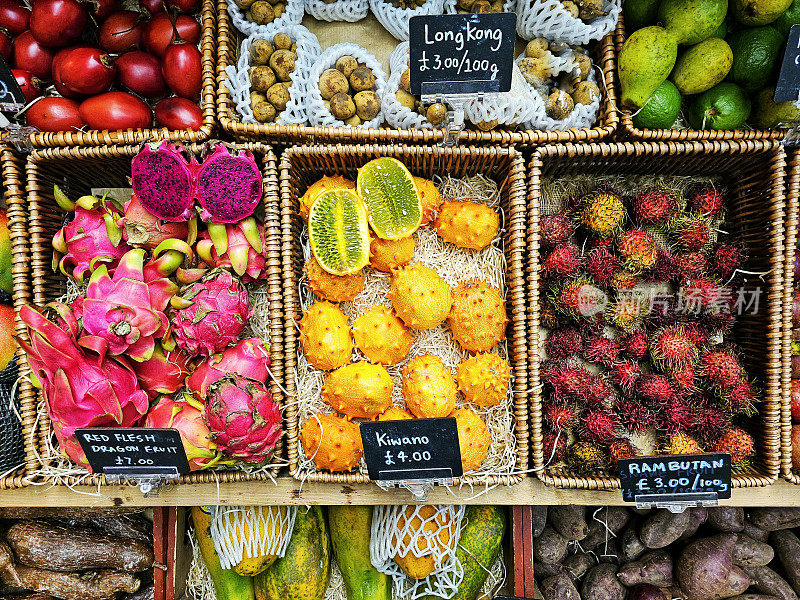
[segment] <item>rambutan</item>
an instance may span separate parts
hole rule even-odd
[[[753,415],[756,411],[756,403],[758,399],[757,391],[751,382],[743,378],[731,388],[725,392],[722,399],[725,404],[733,414]]]
[[[673,255],[674,269],[677,277],[681,279],[689,279],[698,277],[704,274],[709,269],[709,261],[705,254],[698,252],[682,252]]]
[[[726,430],[730,425],[730,416],[724,411],[710,404],[706,398],[698,407],[696,417],[696,422],[692,432],[702,439],[708,439],[718,436],[720,432]]]
[[[674,262],[674,256],[668,249],[659,247],[657,253],[656,261],[652,268],[647,275],[647,279],[652,282],[667,282],[673,279],[676,275],[676,268]]]
[[[586,392],[594,376],[584,367],[576,364],[566,363],[561,364],[552,364],[546,367],[542,379],[552,387],[553,395],[556,400],[563,401],[576,400],[581,401],[585,398]]]
[[[570,403],[558,401],[550,401],[545,403],[543,410],[543,415],[545,420],[552,429],[568,431],[574,428],[578,424],[579,413],[576,407]]]
[[[696,408],[688,401],[677,397],[670,400],[667,404],[660,412],[658,416],[658,429],[670,436],[682,431],[689,431],[696,427],[697,421],[697,413]]]
[[[682,320],[684,316],[682,310],[679,308],[677,299],[672,294],[660,294],[654,297],[650,309],[645,318],[646,325],[654,329],[669,325]]]
[[[616,470],[618,465],[618,461],[622,459],[633,458],[640,455],[641,451],[626,438],[618,438],[609,443],[609,455],[611,462],[612,468]]]
[[[699,369],[701,374],[708,382],[712,387],[724,390],[729,390],[737,385],[742,378],[743,370],[736,357],[729,351],[716,348],[712,348],[700,355]]]
[[[565,459],[567,451],[567,436],[563,434],[559,434],[556,432],[548,431],[543,434],[543,457],[546,465],[552,462],[559,462]]]
[[[703,314],[703,323],[709,331],[718,334],[723,334],[729,331],[733,326],[735,324],[736,318],[734,314],[728,310],[720,310],[715,312],[707,312]]]
[[[610,250],[613,246],[614,241],[612,237],[604,237],[588,236],[586,240],[584,247],[590,251],[596,249],[605,249]]]
[[[555,329],[559,326],[560,322],[559,316],[554,304],[549,299],[543,298],[541,302],[539,314],[541,325],[549,329]]]
[[[638,362],[627,360],[615,363],[610,369],[609,376],[611,380],[624,394],[629,395],[633,393],[638,379],[641,375],[641,370]]]
[[[622,343],[623,353],[633,360],[641,360],[647,355],[649,348],[649,336],[645,329],[641,328],[632,331],[623,337]]]
[[[612,274],[609,285],[616,290],[631,290],[641,283],[639,276],[624,269],[619,269]]]
[[[545,350],[549,359],[554,360],[560,360],[569,358],[575,354],[581,352],[583,348],[583,340],[580,333],[576,327],[572,326],[568,326],[551,331],[545,342]]]
[[[581,320],[578,324],[578,328],[581,334],[584,339],[593,338],[602,335],[607,323],[605,312],[600,312],[592,319],[587,319]]]
[[[580,249],[572,243],[565,243],[557,246],[545,257],[541,264],[541,269],[543,276],[551,279],[555,278],[557,279],[577,276],[581,267],[582,259]]]
[[[586,388],[585,401],[588,406],[593,407],[602,406],[609,407],[613,405],[616,399],[616,394],[614,389],[607,380],[600,376],[594,375],[591,381]]]
[[[587,411],[581,418],[580,422],[579,435],[583,441],[591,441],[604,443],[609,442],[618,436],[620,425],[617,415],[612,411],[599,408],[595,408]]]
[[[543,248],[550,248],[565,243],[570,239],[574,232],[574,226],[567,215],[564,211],[560,211],[550,215],[541,216],[540,221],[540,243]]]
[[[622,397],[617,400],[615,404],[615,410],[620,417],[621,422],[625,429],[633,433],[642,433],[647,430],[652,428],[654,424],[654,413],[637,399],[632,397]]]
[[[663,190],[651,189],[639,193],[634,196],[631,206],[631,209],[636,219],[640,224],[648,226],[664,224],[671,220],[675,215],[678,208],[678,203],[677,199],[673,193]]]
[[[592,318],[604,309],[608,301],[605,293],[594,285],[592,281],[585,277],[579,277],[564,282],[552,289],[552,301],[557,311],[572,319],[583,319]]]
[[[681,301],[684,311],[690,314],[694,314],[705,311],[710,308],[717,307],[720,302],[725,300],[723,296],[724,285],[723,287],[718,280],[707,277],[690,278],[681,288]]]
[[[704,217],[712,219],[716,217],[723,208],[725,202],[723,192],[711,185],[698,186],[689,192],[688,197],[688,202],[692,209]]]
[[[662,453],[670,455],[692,454],[703,453],[702,447],[695,438],[686,433],[678,432],[668,438],[662,448]]]
[[[674,384],[667,376],[658,374],[646,374],[639,378],[637,385],[637,391],[640,396],[655,406],[665,406],[677,396],[677,390]]]
[[[680,249],[691,252],[695,252],[700,250],[709,243],[711,236],[711,229],[709,221],[699,216],[690,216],[678,221],[672,228],[672,237],[675,244]]]
[[[732,277],[736,270],[742,267],[746,260],[746,256],[742,247],[737,244],[726,244],[720,243],[715,245],[711,251],[711,262],[714,269],[725,281]]]
[[[731,461],[733,466],[739,468],[746,467],[755,454],[755,446],[753,437],[741,428],[735,427],[726,432],[709,447],[709,452],[726,452],[731,454]]]
[[[635,289],[631,291],[619,294],[612,307],[607,312],[610,323],[625,331],[630,331],[641,326],[650,307],[649,302],[649,297],[644,293],[639,290]]]
[[[589,339],[584,342],[583,356],[588,362],[597,363],[608,367],[614,364],[619,358],[621,347],[619,343],[615,340],[603,337],[598,337]]]
[[[585,270],[595,281],[601,285],[606,285],[610,283],[613,275],[620,267],[618,259],[613,255],[607,247],[600,247],[592,250],[586,258],[584,266]]]
[[[564,461],[569,469],[579,475],[589,474],[596,471],[602,471],[607,468],[608,458],[607,451],[597,443],[585,441],[573,443],[568,449]]]
[[[687,322],[682,325],[686,336],[694,344],[699,348],[709,343],[709,332],[700,323],[694,322]]]
[[[617,238],[616,243],[617,250],[620,256],[622,265],[625,270],[635,274],[640,274],[652,268],[655,264],[658,254],[658,245],[654,237],[649,233],[643,230],[637,229],[631,229],[621,233]]]
[[[678,324],[661,328],[655,331],[651,337],[649,348],[651,357],[655,365],[663,371],[672,371],[685,368],[693,364],[697,361],[699,354],[697,346],[689,339],[682,325]]]
[[[694,391],[696,389],[695,380],[696,374],[694,368],[689,366],[676,370],[671,373],[671,376],[678,390],[685,393]]]
[[[597,189],[584,195],[581,201],[578,215],[579,223],[598,236],[607,237],[614,235],[622,227],[626,214],[625,207],[621,196],[612,190],[608,189]]]

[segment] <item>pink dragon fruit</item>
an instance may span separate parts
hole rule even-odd
[[[75,462],[87,466],[86,458],[74,434],[76,428],[95,427],[131,427],[137,425],[148,408],[148,395],[139,388],[136,377],[129,364],[120,357],[113,358],[88,352],[77,345],[73,337],[32,307],[27,305],[20,308],[20,317],[27,326],[29,342],[19,337],[19,343],[26,353],[35,380],[40,385],[60,448]]]
[[[231,154],[227,146],[218,143],[213,153],[205,158],[197,173],[197,185],[196,194],[201,207],[200,219],[216,224],[235,223],[252,215],[262,196],[263,188],[260,171],[251,152],[244,150]]]
[[[153,407],[148,412],[144,426],[151,428],[173,428],[178,430],[189,462],[190,470],[195,471],[225,464],[232,464],[233,461],[222,460],[222,456],[217,450],[217,446],[212,440],[210,431],[203,420],[203,405],[194,399],[191,394],[178,394],[177,401],[167,396],[161,396]]]
[[[179,349],[165,350],[160,343],[156,343],[152,356],[148,359],[140,362],[133,362],[132,366],[142,389],[153,399],[162,394],[173,394],[183,386],[184,382],[191,371],[191,358]]]
[[[122,229],[123,239],[131,246],[153,250],[163,242],[171,239],[184,240],[190,245],[194,243],[197,233],[197,218],[192,218],[187,222],[164,222],[144,207],[136,195],[132,194],[130,199],[125,205],[124,214],[116,224]]]
[[[121,215],[111,201],[90,196],[83,196],[75,202],[70,201],[56,185],[54,191],[54,198],[61,208],[67,211],[74,211],[74,217],[55,234],[52,243],[54,249],[53,268],[81,283],[87,273],[93,272],[101,263],[112,273],[119,260],[131,247],[122,240],[122,232],[116,224]]]
[[[156,340],[169,334],[169,321],[164,313],[171,297],[178,291],[177,285],[164,277],[149,284],[144,281],[144,249],[132,249],[122,257],[112,279],[104,266],[100,266],[91,276],[83,305],[83,316],[82,323],[86,336],[99,338],[107,344],[108,352],[114,355],[125,354],[136,361],[152,358]],[[97,349],[100,340],[81,340],[82,345]]]
[[[219,450],[229,457],[248,462],[261,463],[266,462],[271,457],[282,434],[280,412],[270,393],[262,383],[231,373],[209,386],[204,415],[204,419]]]
[[[267,350],[263,345],[261,340],[257,338],[248,338],[226,348],[221,352],[215,354],[204,361],[198,364],[186,381],[186,387],[201,398],[205,398],[210,385],[218,381],[227,374],[232,373],[263,383],[267,382],[271,361]]]
[[[262,279],[266,277],[265,233],[263,225],[259,224],[254,218],[250,217],[234,225],[227,225],[216,227],[209,227],[208,231],[203,233],[197,244],[197,254],[204,263],[210,266],[232,270],[246,282]]]
[[[244,328],[250,315],[248,303],[249,299],[247,291],[238,278],[223,269],[214,269],[209,271],[198,281],[182,288],[179,294],[171,298],[173,335],[178,346],[192,356],[209,356],[223,349],[237,338]]]
[[[187,162],[181,149],[164,140],[155,151],[147,143],[133,159],[131,164],[133,193],[137,196],[143,208],[161,220],[171,222],[187,221],[193,215],[195,194],[194,173],[196,169],[196,162],[192,157],[191,164]]]

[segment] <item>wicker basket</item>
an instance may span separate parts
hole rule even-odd
[[[724,177],[732,198],[730,215],[741,227],[740,241],[751,251],[747,270],[768,273],[764,278],[758,313],[738,318],[733,332],[744,357],[747,371],[756,377],[763,394],[758,417],[747,424],[756,437],[758,455],[751,468],[733,474],[733,487],[755,487],[769,485],[777,479],[780,469],[780,432],[782,379],[786,371],[782,347],[784,283],[786,202],[784,192],[785,154],[780,146],[769,141],[742,142],[634,143],[547,146],[536,150],[530,163],[528,256],[529,341],[529,388],[534,391],[531,403],[531,424],[533,455],[533,469],[545,484],[568,488],[606,490],[619,488],[619,478],[605,474],[580,476],[563,467],[544,467],[542,423],[542,386],[540,378],[540,359],[544,340],[540,337],[539,300],[539,224],[542,177],[563,177],[578,173],[585,175],[714,175]]]
[[[217,99],[217,117],[223,130],[241,139],[257,139],[279,144],[294,142],[307,143],[359,142],[380,143],[392,143],[397,142],[431,144],[442,140],[443,134],[442,130],[402,130],[383,127],[379,129],[320,127],[298,125],[282,126],[272,124],[242,123],[235,109],[235,104],[225,83],[226,79],[225,67],[237,64],[242,36],[231,24],[227,9],[228,0],[217,0],[218,33],[217,74],[219,84]],[[547,143],[574,141],[594,141],[610,136],[615,130],[619,120],[615,106],[615,66],[613,36],[609,34],[599,43],[595,63],[602,69],[603,81],[599,84],[605,92],[595,127],[588,129],[557,131],[526,130],[522,131],[498,130],[494,131],[464,130],[461,135],[461,144],[481,144],[530,146]]]
[[[792,319],[792,306],[793,290],[795,286],[793,266],[796,252],[798,218],[800,218],[800,201],[798,197],[800,193],[800,151],[792,150],[788,161],[786,225],[786,250],[784,284],[783,328],[782,345],[783,374],[782,387],[783,397],[781,421],[782,471],[783,476],[793,483],[800,484],[800,475],[792,466],[792,447],[791,436],[792,422],[790,404],[792,373],[791,361]]]
[[[282,155],[280,167],[282,255],[286,328],[285,361],[287,391],[290,399],[296,396],[294,373],[298,346],[297,330],[294,325],[302,316],[298,284],[304,265],[304,258],[298,239],[304,224],[298,213],[298,200],[310,185],[324,175],[341,175],[355,179],[357,169],[372,159],[381,156],[392,156],[402,161],[412,174],[428,178],[446,174],[463,177],[482,173],[500,185],[501,207],[505,215],[504,249],[506,256],[506,300],[510,323],[508,332],[509,358],[514,374],[514,418],[517,443],[516,472],[526,471],[528,462],[527,358],[526,347],[523,264],[525,206],[524,201],[524,165],[522,157],[514,149],[493,147],[480,149],[467,147],[445,149],[437,147],[369,146],[308,146],[289,149]],[[299,410],[291,399],[287,404],[288,454],[291,472],[296,478],[316,482],[352,484],[369,482],[368,476],[358,473],[303,473],[299,467]],[[521,481],[521,475],[490,476],[489,485],[512,485]],[[477,483],[473,477],[456,478],[455,485]]]
[[[656,142],[661,141],[726,140],[779,140],[784,138],[786,130],[777,130],[741,129],[721,131],[688,129],[639,129],[632,122],[631,111],[619,109],[620,128],[619,132],[621,136],[626,136],[636,139]],[[626,38],[623,16],[621,15],[613,35],[615,51],[613,56],[617,57]],[[614,70],[614,82],[618,87],[619,83],[617,77],[615,61]],[[615,91],[615,97],[619,98],[621,94],[619,87]]]
[[[216,13],[214,0],[203,0],[199,17],[202,28],[200,47],[202,55],[202,86],[200,104],[203,114],[203,125],[198,131],[188,130],[170,130],[166,128],[134,129],[112,131],[106,130],[94,130],[63,132],[41,132],[30,135],[30,140],[34,147],[83,146],[101,146],[117,144],[138,144],[145,141],[167,139],[189,143],[200,142],[210,138],[215,126],[215,103],[216,73],[215,69],[216,49]]]
[[[139,146],[56,148],[35,150],[27,160],[27,209],[30,215],[28,224],[17,224],[18,233],[14,246],[16,264],[23,264],[29,268],[30,280],[18,282],[16,294],[18,305],[27,302],[42,305],[64,295],[66,278],[52,269],[52,237],[61,226],[64,212],[53,200],[53,185],[58,184],[68,197],[76,198],[98,187],[129,187],[131,160],[139,152]],[[251,150],[263,168],[267,266],[268,273],[266,281],[269,293],[270,335],[272,371],[278,378],[283,372],[284,334],[282,324],[279,211],[276,159],[270,146],[248,142],[235,147]],[[29,464],[30,471],[42,466],[42,452],[46,446],[45,436],[50,434],[49,419],[44,401],[28,381],[22,384],[21,398],[32,399],[37,406],[25,413],[29,427],[38,408],[39,426],[35,433],[35,444],[39,452],[35,466]],[[181,478],[184,483],[226,482],[269,479],[270,473],[249,474],[242,471],[217,469],[192,473]],[[74,483],[96,485],[105,483],[104,476],[89,476],[84,473],[74,476]],[[270,390],[279,407],[283,405],[283,393],[275,381],[270,381]],[[275,453],[276,458],[283,458],[283,442]],[[201,145],[189,145],[189,149],[197,154]]]

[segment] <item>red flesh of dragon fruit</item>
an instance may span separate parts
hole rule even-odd
[[[131,164],[133,192],[138,198],[143,208],[161,220],[172,222],[186,221],[192,216],[195,196],[193,172],[194,164],[188,164],[179,148],[165,141],[154,151],[147,143],[133,159]]]
[[[262,196],[263,188],[261,175],[252,153],[245,150],[232,155],[224,144],[218,144],[213,153],[204,160],[197,173],[197,197],[201,207],[201,219],[214,223],[235,223],[252,215]]]
[[[234,225],[224,225],[224,240],[214,239],[217,235],[207,231],[203,232],[197,244],[197,254],[204,263],[210,267],[222,268],[232,270],[246,282],[254,281],[266,278],[266,244],[264,227],[253,218],[248,218]]]
[[[218,381],[227,374],[232,373],[263,383],[267,382],[271,362],[268,352],[259,339],[255,338],[248,338],[226,348],[221,352],[215,354],[199,364],[197,366],[186,381],[187,388],[202,398],[206,398],[208,387]]]
[[[150,358],[140,362],[133,362],[132,365],[142,389],[153,399],[162,394],[173,394],[182,387],[191,370],[191,358],[179,349],[169,351],[164,349],[161,344],[157,343]]]
[[[86,351],[77,345],[73,337],[27,304],[20,309],[20,316],[28,328],[29,343],[20,337],[19,343],[28,355],[28,360],[33,374],[40,384],[60,447],[71,459],[87,467],[86,458],[74,434],[76,428],[95,427],[131,427],[137,425],[148,408],[148,395],[140,389],[134,373],[128,363],[120,357],[112,358]]]
[[[248,462],[263,463],[271,457],[282,434],[280,412],[270,393],[262,383],[233,374],[228,374],[209,387],[204,415],[205,421],[211,431],[212,438],[222,453],[232,458]]]

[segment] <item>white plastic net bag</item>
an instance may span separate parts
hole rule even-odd
[[[304,0],[286,0],[286,7],[282,15],[267,25],[261,25],[246,19],[245,12],[237,6],[235,2],[229,2],[228,7],[228,12],[235,27],[240,31],[248,36],[265,37],[271,37],[289,27],[301,23],[304,13]]]
[[[378,60],[362,47],[351,43],[339,43],[326,49],[318,58],[310,71],[306,91],[306,99],[309,121],[312,126],[341,127],[348,127],[344,122],[333,116],[325,106],[318,84],[321,74],[328,69],[335,68],[336,61],[342,56],[349,55],[354,57],[359,63],[363,63],[372,70],[376,83],[376,93],[382,104],[386,80],[386,76]],[[383,106],[380,112],[374,119],[361,123],[358,127],[367,128],[379,128],[384,120]]]
[[[444,10],[444,0],[427,0],[422,6],[413,9],[409,8],[398,8],[392,5],[390,1],[386,0],[369,0],[370,8],[377,19],[384,27],[388,31],[398,40],[404,41],[409,39],[409,19],[414,16],[437,15],[441,15]]]
[[[230,569],[245,559],[268,556],[283,557],[285,553],[292,535],[297,511],[296,506],[222,506],[213,508],[211,527],[211,535],[223,569]]]
[[[406,600],[417,600],[427,595],[448,599],[455,595],[463,579],[463,567],[455,552],[461,535],[465,510],[465,506],[441,505],[402,505],[398,506],[375,506],[373,514],[370,549],[371,561],[376,570],[392,576],[394,597]],[[395,557],[401,559],[407,557],[428,557],[433,560],[434,571],[423,579],[414,579],[408,576],[395,561]]]
[[[369,13],[369,0],[335,0],[332,2],[326,2],[323,0],[305,0],[305,12],[317,19],[329,22],[337,21],[354,22],[361,20]]]
[[[605,0],[604,9],[607,14],[587,22],[572,16],[563,5],[560,0],[518,0],[517,9],[517,32],[519,36],[527,40],[539,37],[579,45],[586,44],[593,40],[599,40],[615,28],[622,9],[621,0]]]
[[[316,36],[302,25],[292,25],[268,36],[259,34],[251,35],[242,42],[240,56],[237,65],[229,65],[226,69],[227,81],[225,82],[231,93],[237,111],[243,123],[256,123],[250,103],[250,83],[249,74],[251,66],[250,48],[254,40],[263,38],[271,40],[276,33],[287,33],[297,46],[297,58],[294,71],[290,76],[291,82],[289,89],[290,101],[275,121],[276,125],[306,124],[308,118],[304,96],[309,74],[314,62],[322,51]]]
[[[432,125],[424,115],[401,104],[396,97],[402,74],[408,67],[409,53],[409,42],[401,42],[391,54],[389,62],[391,71],[382,99],[385,121],[394,128],[403,129],[433,129]]]

